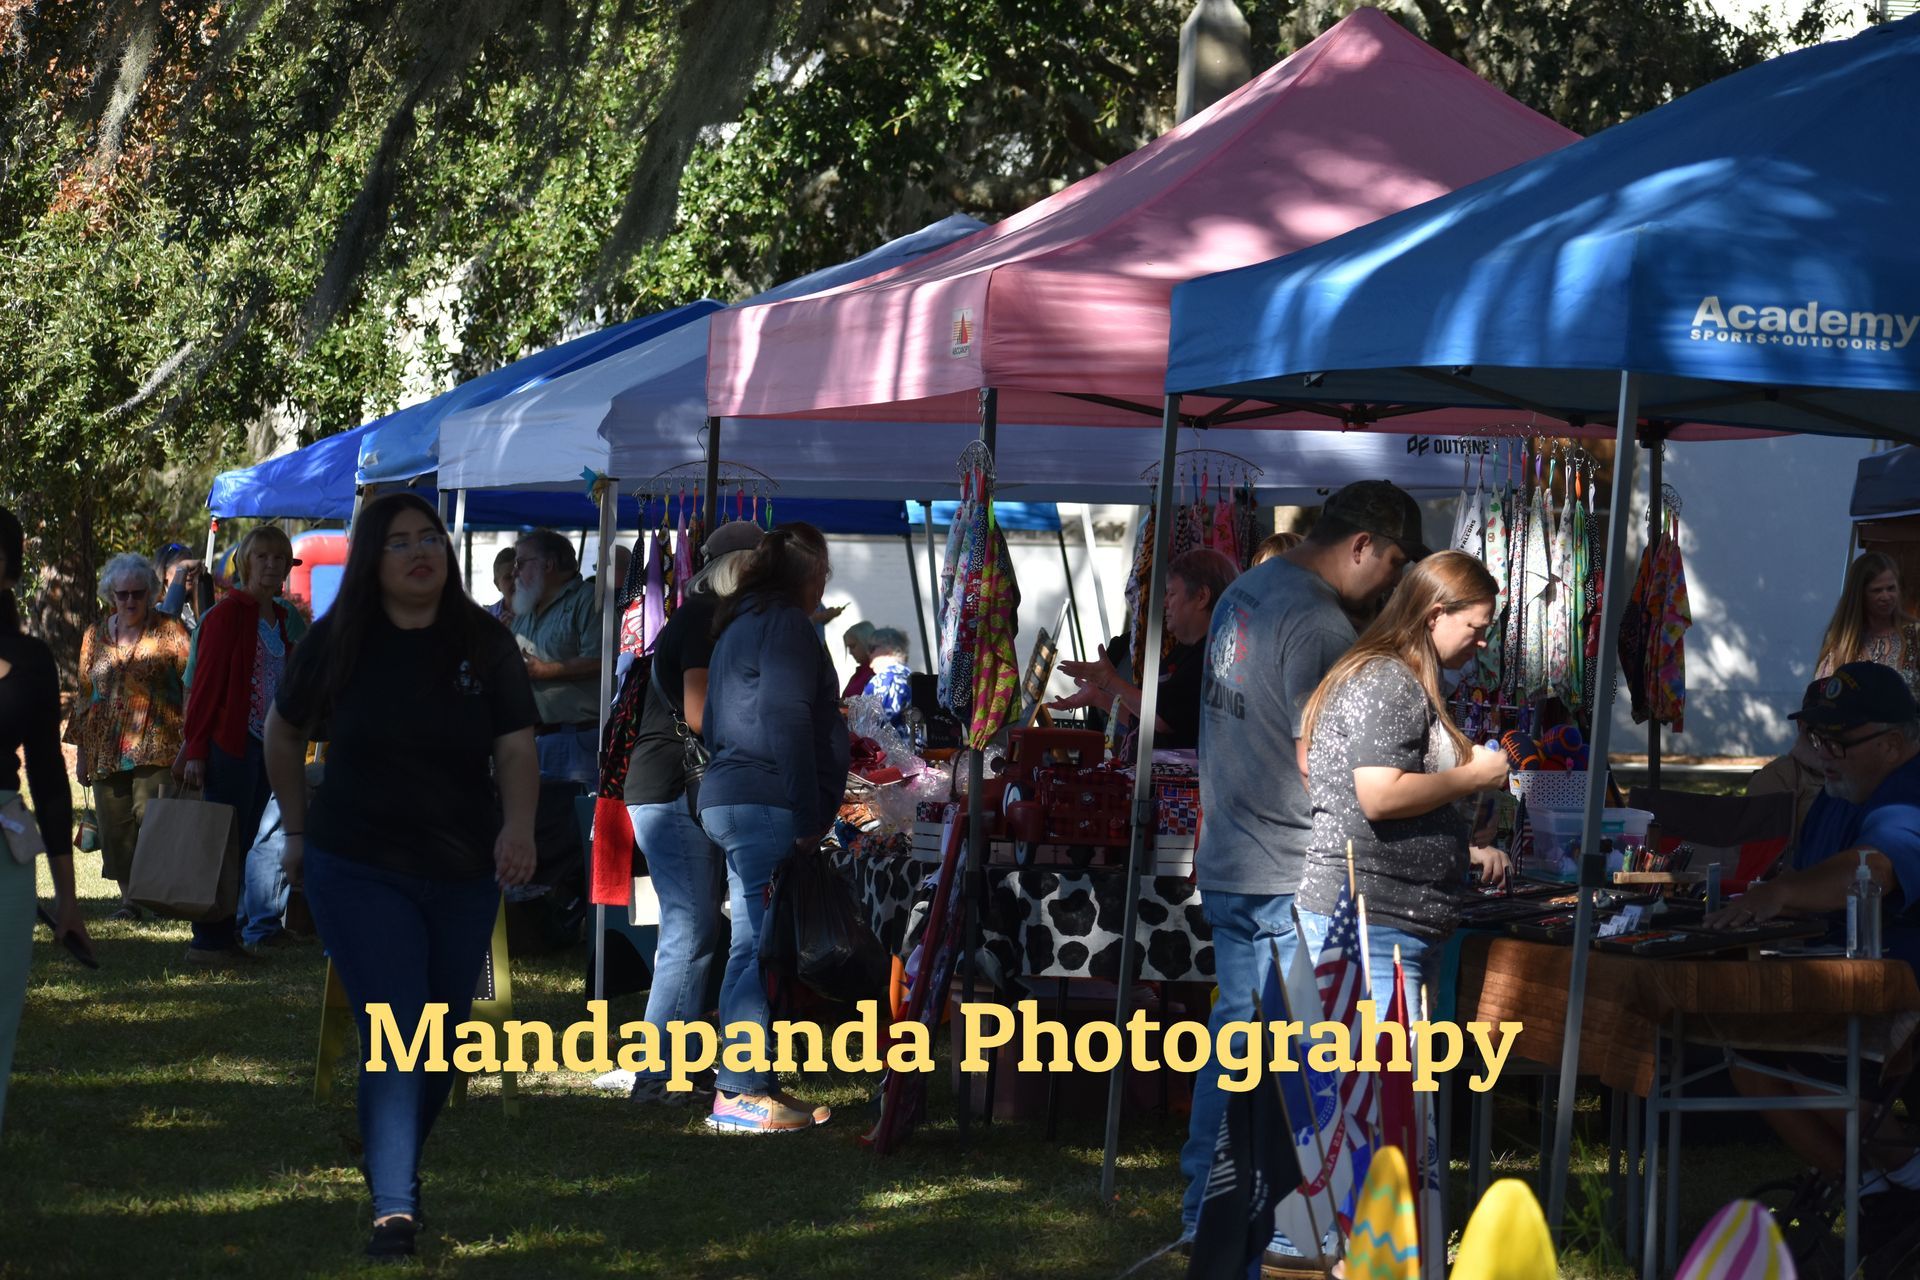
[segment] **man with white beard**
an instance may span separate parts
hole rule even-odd
[[[565,537],[544,528],[523,536],[515,546],[514,632],[526,663],[540,720],[535,732],[541,777],[573,780],[592,790],[598,783],[597,753],[599,718],[597,695],[601,648],[600,619],[594,604],[594,587],[580,577],[574,547]]]

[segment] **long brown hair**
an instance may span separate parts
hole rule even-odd
[[[1841,596],[1823,637],[1817,665],[1829,670],[1860,659],[1866,635],[1866,597],[1868,584],[1883,573],[1892,572],[1899,579],[1898,564],[1884,552],[1868,550],[1862,553],[1849,566]],[[1905,619],[1903,603],[1896,603],[1895,624]]]
[[[757,613],[781,604],[803,609],[809,604],[809,592],[817,576],[829,566],[829,551],[825,538],[817,528],[804,522],[782,523],[767,533],[757,547],[745,553],[734,594],[725,597],[716,615],[713,633],[716,637],[741,613]]]
[[[1304,712],[1301,737],[1310,740],[1319,717],[1330,699],[1346,681],[1376,659],[1393,658],[1411,669],[1463,762],[1471,756],[1471,745],[1447,712],[1441,687],[1439,656],[1433,645],[1428,617],[1436,607],[1449,614],[1498,598],[1498,583],[1480,561],[1463,552],[1450,550],[1432,554],[1410,567],[1380,614],[1359,638],[1354,647],[1331,668],[1310,699]]]

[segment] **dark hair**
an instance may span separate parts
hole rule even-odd
[[[444,542],[448,573],[432,628],[442,660],[450,677],[460,662],[475,659],[487,628],[498,628],[501,624],[466,595],[448,530],[432,505],[413,493],[395,492],[374,499],[362,509],[352,526],[348,555],[334,603],[322,621],[327,633],[327,653],[316,704],[324,715],[334,695],[347,687],[366,644],[369,631],[383,614],[380,574],[389,527],[404,510],[426,516]]]
[[[10,576],[16,579],[24,573],[24,534],[20,522],[9,509],[0,505],[0,576]],[[21,621],[13,590],[9,587],[0,589],[0,634],[12,634],[21,631]]]
[[[758,547],[744,554],[745,562],[734,594],[725,598],[716,617],[714,635],[719,635],[741,612],[758,613],[783,604],[804,610],[809,604],[809,593],[816,577],[830,566],[827,542],[821,532],[809,523],[796,522],[779,525],[765,535]]]
[[[496,555],[493,562],[493,573],[497,576],[502,569],[513,567],[517,553],[513,546],[508,546],[501,549]]]
[[[1207,593],[1209,607],[1217,605],[1227,588],[1238,575],[1239,570],[1233,561],[1222,552],[1203,547],[1189,550],[1176,557],[1169,565],[1169,574],[1181,579],[1189,593],[1203,591]]]

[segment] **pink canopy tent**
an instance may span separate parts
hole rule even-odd
[[[708,411],[717,417],[831,417],[958,422],[977,418],[981,389],[996,389],[998,422],[1134,426],[1161,415],[1172,287],[1194,277],[1284,255],[1466,185],[1576,140],[1575,134],[1509,98],[1373,9],[1361,9],[1258,78],[1134,154],[1001,222],[905,267],[840,289],[714,316],[710,339]],[[1515,419],[1457,410],[1421,412],[1408,429],[1469,430]],[[1323,407],[1262,408],[1254,416],[1292,415],[1290,425],[1329,426]],[[1187,413],[1219,413],[1221,426],[1242,418],[1230,406],[1187,399]]]

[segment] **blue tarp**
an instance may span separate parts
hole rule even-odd
[[[1920,16],[1793,53],[1733,75],[1593,137],[1292,256],[1179,284],[1173,295],[1168,389],[1288,401],[1527,407],[1611,420],[1622,370],[1641,372],[1641,414],[1670,421],[1913,439],[1913,392],[1920,389],[1920,247],[1913,216],[1920,194]]]
[[[720,309],[723,303],[705,299],[605,328],[533,354],[465,382],[432,399],[401,409],[369,423],[370,433],[362,439],[357,478],[361,484],[403,482],[437,470],[439,426],[446,417],[462,410],[477,407],[566,375],[644,343]]]
[[[1905,447],[1863,457],[1857,464],[1856,480],[1850,504],[1850,514],[1854,521],[1920,514],[1920,450]]]
[[[1053,532],[1062,528],[1057,505],[1052,503],[1016,503],[995,501],[995,515],[1001,527],[1008,530]],[[950,525],[960,505],[956,501],[935,501],[933,505],[935,526]],[[916,526],[925,524],[924,502],[908,502],[906,519]]]

